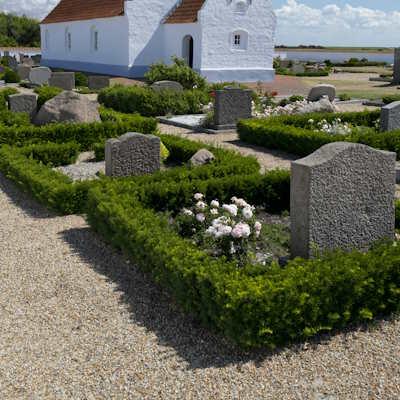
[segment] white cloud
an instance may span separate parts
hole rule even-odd
[[[46,16],[49,11],[60,1],[58,0],[0,0],[0,10],[8,13],[12,13],[20,15],[25,14],[25,15],[41,19]]]
[[[320,8],[311,7],[297,0],[287,0],[286,4],[275,11],[278,18],[279,32],[278,39],[284,40],[291,44],[304,40],[314,44],[330,44],[367,45],[371,46],[376,45],[384,46],[399,45],[400,39],[400,11],[387,12],[377,9],[372,9],[360,6],[356,7],[347,4],[341,7],[335,4],[331,4]]]

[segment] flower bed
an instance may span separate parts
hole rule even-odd
[[[308,155],[327,143],[338,141],[346,141],[365,144],[375,148],[396,152],[400,160],[400,131],[379,132],[376,127],[380,114],[377,110],[372,112],[327,114],[314,114],[274,117],[266,119],[243,120],[238,123],[239,138],[245,142],[273,149],[277,149],[301,156]],[[351,132],[339,132],[329,128],[339,119],[342,126],[346,125]],[[317,126],[322,120],[327,125],[327,129]]]
[[[346,253],[338,252],[308,261],[301,259],[292,260],[284,268],[274,262],[267,267],[250,263],[239,264],[223,255],[215,257],[191,239],[181,236],[171,222],[170,213],[175,214],[192,204],[193,193],[202,193],[205,197],[199,200],[209,203],[216,198],[228,203],[233,194],[244,196],[255,205],[265,207],[267,211],[279,212],[289,208],[289,173],[284,171],[273,171],[263,176],[259,174],[167,182],[161,180],[154,182],[149,178],[141,183],[132,181],[108,182],[89,191],[88,221],[93,228],[131,257],[134,263],[150,273],[157,282],[169,290],[180,305],[203,323],[222,333],[243,347],[277,346],[308,338],[319,333],[343,327],[350,323],[368,320],[378,315],[400,310],[400,248],[390,243],[378,245],[366,254],[358,252]],[[247,230],[240,228],[241,233],[247,235]]]

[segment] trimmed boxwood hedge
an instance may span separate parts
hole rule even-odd
[[[219,331],[240,345],[246,347],[277,346],[308,338],[319,333],[342,327],[350,323],[368,320],[383,313],[388,313],[400,310],[400,247],[395,247],[392,243],[378,245],[366,254],[355,251],[351,253],[336,252],[314,260],[294,259],[283,268],[275,264],[265,270],[248,265],[240,269],[223,258],[216,259],[211,257],[188,240],[181,238],[169,224],[167,216],[159,213],[160,206],[165,200],[172,209],[183,206],[195,191],[202,190],[210,199],[220,195],[222,200],[234,193],[249,194],[247,198],[259,204],[261,199],[275,199],[273,209],[277,211],[288,206],[289,176],[288,171],[274,172],[265,175],[239,176],[203,181],[164,183],[166,190],[162,192],[163,183],[141,187],[132,182],[127,185],[118,185],[114,182],[89,190],[88,211],[88,221],[93,228],[133,258],[136,265],[151,273],[155,281],[167,288],[186,311],[192,313],[205,324]]]
[[[379,112],[375,111],[371,112],[330,114],[309,114],[297,116],[292,116],[274,117],[266,119],[261,119],[243,120],[238,123],[239,138],[245,142],[261,146],[272,149],[277,149],[301,156],[305,156],[310,154],[322,146],[328,143],[338,141],[346,141],[365,144],[375,148],[396,152],[398,160],[400,157],[400,131],[382,132],[374,132],[356,133],[348,135],[333,135],[309,129],[307,129],[308,120],[312,119],[317,122],[323,119],[330,121],[336,118],[341,118],[342,121],[364,126],[373,126],[374,122],[379,118]]]
[[[197,114],[202,112],[202,104],[207,104],[210,100],[208,92],[196,89],[179,92],[169,90],[155,91],[149,87],[131,86],[114,86],[102,90],[99,94],[98,99],[100,103],[109,108],[125,113],[138,113],[144,116],[155,117],[170,114],[178,115],[181,114]]]
[[[74,141],[80,144],[82,150],[91,149],[94,144],[111,137],[117,137],[129,131],[145,133],[155,133],[157,130],[157,121],[152,118],[148,118],[137,115],[123,115],[106,110],[100,113],[104,122],[73,124],[52,124],[40,127],[32,125],[24,126],[6,126],[0,125],[0,145],[7,144],[14,146],[23,146],[30,143],[41,143],[45,142],[64,143]]]
[[[150,183],[155,184],[159,183],[166,188],[168,183],[200,181],[237,175],[254,174],[260,169],[259,165],[255,158],[249,157],[243,157],[231,151],[219,149],[213,149],[216,159],[214,163],[195,168],[177,167],[146,176],[114,179],[103,177],[99,180],[82,182],[73,182],[63,174],[53,170],[52,167],[73,163],[82,148],[82,143],[70,142],[65,144],[53,143],[37,144],[21,147],[13,147],[6,145],[0,146],[0,171],[24,189],[30,192],[40,201],[54,210],[63,214],[81,213],[85,212],[87,193],[90,187],[104,184],[104,181],[110,180],[118,187],[132,184],[136,182],[135,187],[140,187]],[[160,135],[162,140],[170,151],[170,159],[175,162],[184,163],[197,151],[205,146],[185,139],[167,135]],[[104,155],[104,144],[99,144],[98,148],[102,146]]]

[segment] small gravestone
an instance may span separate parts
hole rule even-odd
[[[310,91],[308,96],[308,100],[311,101],[317,101],[324,97],[325,96],[327,96],[331,102],[335,100],[336,94],[336,90],[335,86],[327,84],[321,84],[313,87]]]
[[[88,85],[89,89],[94,90],[99,90],[110,86],[110,77],[106,76],[93,75],[88,77]]]
[[[365,250],[373,243],[382,239],[393,239],[395,231],[395,209],[394,205],[396,172],[395,173],[396,153],[377,150],[361,144],[342,142],[335,142],[324,146],[307,157],[292,163],[291,192],[291,256],[309,257],[313,255],[313,250],[333,250],[337,249],[348,250],[354,249]]]
[[[389,104],[381,108],[381,112],[380,125],[381,131],[391,131],[395,130],[400,129],[400,100]]]
[[[10,68],[16,72],[17,72],[18,65],[19,65],[15,57],[8,57],[7,60],[8,60],[8,64],[9,68]]]
[[[28,65],[32,67],[33,67],[34,63],[32,59],[28,56],[26,56],[22,58],[21,57],[20,64]]]
[[[8,100],[9,106],[10,111],[15,112],[24,112],[29,114],[32,119],[36,115],[37,109],[37,96],[34,94],[16,94],[14,95],[10,95]]]
[[[156,91],[171,90],[169,91],[182,92],[183,90],[183,86],[178,82],[165,80],[163,81],[154,82],[151,86],[152,89]]]
[[[105,152],[106,168],[106,175],[113,177],[135,176],[153,173],[160,170],[161,156],[160,157],[161,144],[160,140],[157,136],[151,135],[146,135],[139,133],[127,133],[116,139],[107,139]]]
[[[21,80],[27,80],[29,79],[29,75],[32,68],[28,65],[18,65],[17,72],[17,73]]]
[[[34,63],[34,65],[40,65],[41,61],[41,55],[33,55],[31,58]]]
[[[38,67],[36,68],[32,68],[29,75],[29,79],[32,84],[37,85],[43,85],[48,84],[52,74],[51,70],[47,67]]]
[[[394,57],[393,76],[393,84],[399,85],[400,83],[400,48],[395,48],[394,53]]]
[[[51,76],[49,80],[49,85],[51,86],[58,87],[64,90],[70,90],[68,91],[75,89],[75,73],[73,72],[52,72]]]
[[[252,91],[247,89],[243,89],[232,87],[227,87],[223,89],[215,91],[214,122],[214,128],[218,130],[221,129],[231,129],[235,128],[238,121],[242,119],[248,119],[252,117]]]
[[[211,163],[215,160],[215,157],[213,153],[206,149],[201,149],[195,153],[191,158],[189,161],[189,165],[193,167],[195,167],[205,165]]]
[[[301,74],[305,73],[306,69],[304,64],[300,63],[294,63],[291,69],[294,74]]]

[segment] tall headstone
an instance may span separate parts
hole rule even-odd
[[[19,76],[21,80],[27,80],[29,79],[29,75],[32,68],[28,65],[18,65],[17,69],[17,73]]]
[[[393,77],[393,84],[399,85],[400,83],[400,48],[395,48],[394,53],[394,58]]]
[[[116,139],[111,139],[107,140],[105,149],[106,175],[113,177],[135,176],[153,173],[159,170],[161,161],[160,151],[161,143],[159,137],[152,135],[146,135],[139,133],[127,133]]]
[[[36,67],[38,68],[33,68],[30,72],[29,79],[32,84],[39,85],[44,85],[49,83],[50,78],[52,74],[51,70],[47,67]]]
[[[183,87],[179,82],[172,81],[166,80],[162,80],[164,81],[158,81],[153,83],[151,86],[152,89],[158,92],[165,90],[168,90],[178,92],[182,92],[184,88]]]
[[[10,111],[15,112],[24,112],[29,114],[32,120],[36,114],[37,110],[37,95],[33,94],[16,94],[14,95],[10,95],[8,100],[9,106]]]
[[[64,90],[71,90],[75,89],[75,73],[73,72],[52,72],[51,76],[49,80],[49,85],[51,86],[58,87]]]
[[[88,85],[89,89],[94,90],[99,90],[110,86],[110,77],[108,76],[92,75],[88,77]]]
[[[356,249],[365,250],[373,243],[382,239],[393,239],[395,231],[395,208],[394,203],[396,174],[395,170],[396,160],[396,153],[377,150],[361,144],[342,142],[335,142],[324,146],[307,157],[292,163],[291,192],[291,256],[312,257],[314,249],[320,251],[339,249],[347,250]]]
[[[252,117],[252,91],[250,90],[233,87],[228,87],[221,90],[216,90],[215,95],[214,118],[214,129],[231,129],[235,128],[238,121],[242,119],[248,119]]]
[[[395,130],[400,129],[400,101],[396,101],[398,102],[393,102],[381,108],[381,112],[380,125],[381,131],[391,131]]]

